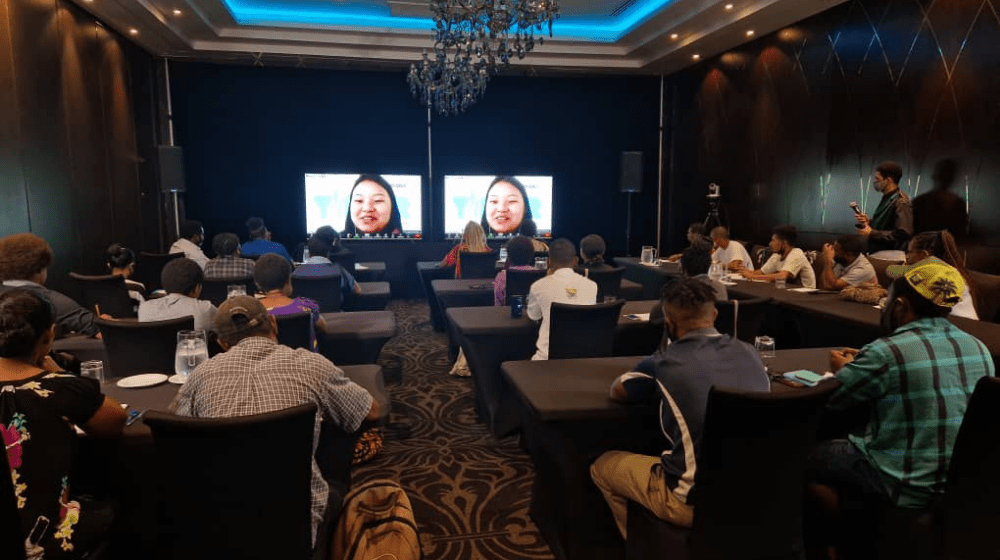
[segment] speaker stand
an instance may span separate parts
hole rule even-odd
[[[707,198],[709,211],[703,225],[708,233],[715,227],[723,226],[720,216],[720,211],[721,197],[709,195]]]
[[[631,203],[633,192],[629,190],[628,194],[627,214],[626,231],[626,257],[630,256],[630,240],[631,218]]]

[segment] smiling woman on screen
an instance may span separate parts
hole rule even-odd
[[[483,213],[480,224],[487,234],[506,234],[513,235],[521,233],[521,228],[528,223],[533,223],[532,215],[525,187],[515,177],[496,177],[487,190]]]
[[[350,204],[346,221],[344,235],[351,236],[358,234],[388,234],[392,235],[402,233],[401,217],[391,185],[379,175],[361,175],[354,184],[350,197]]]

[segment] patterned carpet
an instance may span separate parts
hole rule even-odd
[[[396,317],[398,333],[383,349],[378,362],[385,367],[401,366],[402,381],[387,381],[393,400],[390,426],[386,429],[385,446],[375,459],[354,469],[353,484],[380,477],[396,480],[404,487],[412,503],[421,535],[423,552],[426,560],[470,560],[549,559],[554,557],[528,515],[532,474],[531,460],[519,447],[517,435],[498,440],[481,424],[476,422],[471,379],[449,376],[446,335],[431,330],[427,302],[419,300],[397,300],[389,304]]]

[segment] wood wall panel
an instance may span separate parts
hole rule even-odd
[[[3,202],[0,206],[0,235],[29,230],[29,224],[23,170],[20,154],[19,122],[15,92],[14,62],[10,39],[11,20],[10,13],[10,3],[5,3],[0,9],[0,198]]]

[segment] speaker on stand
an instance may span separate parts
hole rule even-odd
[[[631,218],[631,202],[633,193],[641,193],[643,173],[642,166],[643,152],[621,152],[621,159],[620,192],[627,193],[628,197],[626,232],[626,256],[630,256]]]
[[[159,180],[161,192],[171,195],[170,201],[172,206],[172,212],[174,219],[174,229],[172,233],[175,238],[179,236],[179,232],[181,219],[180,202],[178,194],[186,191],[184,177],[183,148],[176,146],[158,145]]]

